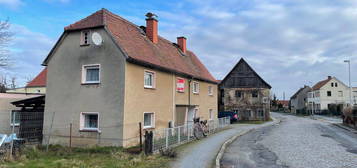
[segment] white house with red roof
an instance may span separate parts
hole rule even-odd
[[[329,76],[328,75],[327,79],[320,81],[313,86],[311,91],[308,94],[308,108],[310,112],[318,114],[331,112],[335,114],[341,114],[343,108],[350,104],[349,95],[350,91],[349,87],[335,77]]]

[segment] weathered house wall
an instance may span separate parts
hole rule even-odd
[[[219,99],[219,111],[234,111],[238,112],[239,119],[244,120],[269,120],[270,105],[269,101],[270,93],[270,85],[265,82],[242,58],[237,64],[219,85],[220,96]]]
[[[308,104],[307,100],[308,98],[308,92],[311,91],[311,88],[307,86],[303,87],[305,88],[298,89],[300,90],[292,96],[290,101],[291,105],[291,112],[295,114],[298,113],[306,113]]]

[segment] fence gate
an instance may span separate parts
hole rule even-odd
[[[151,131],[145,131],[145,133],[144,138],[145,136],[144,144],[144,148],[145,154],[151,154],[153,151],[152,146],[153,148],[153,132]]]

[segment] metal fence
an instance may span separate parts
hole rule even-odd
[[[153,131],[152,147],[152,151],[154,152],[158,152],[159,150],[163,150],[183,144],[203,136],[197,136],[197,131],[194,127],[194,124],[187,124],[181,126],[170,128],[166,128],[160,129]],[[230,118],[228,117],[223,117],[225,118],[220,118],[215,120],[211,120],[207,122],[206,127],[202,128],[205,133],[207,134],[211,134],[215,132],[220,129],[224,128],[230,124]]]

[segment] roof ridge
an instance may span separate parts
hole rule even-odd
[[[93,16],[101,12],[102,12],[102,16],[103,14],[103,10],[107,10],[103,8],[102,9],[97,11],[86,17],[82,19],[81,19],[78,21],[69,25],[64,27],[65,30],[71,29],[71,27],[78,23],[85,21],[89,19]],[[103,21],[103,16],[102,18],[102,23]]]

